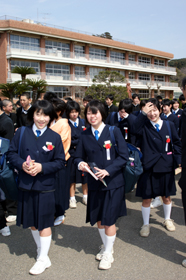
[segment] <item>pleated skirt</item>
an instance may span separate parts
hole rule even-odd
[[[96,222],[101,221],[101,225],[110,226],[116,223],[116,221],[119,217],[127,215],[126,214],[126,209],[125,196],[124,187],[123,186],[116,189],[108,190],[104,191],[96,190],[88,190],[88,195],[87,212],[86,223],[91,222],[89,223],[93,226]]]
[[[45,192],[45,193],[34,191],[24,191],[19,189],[18,198],[17,219],[17,224],[18,226],[22,225],[24,227],[22,228],[34,227],[40,231],[46,228],[51,227],[54,225],[55,203],[54,192]]]
[[[174,172],[162,173],[155,173],[151,171],[153,170],[149,170],[143,172],[138,181],[136,193],[136,196],[141,197],[144,199],[149,199],[154,198],[158,196],[163,196],[168,197],[174,195],[176,195],[176,188],[175,181]]]

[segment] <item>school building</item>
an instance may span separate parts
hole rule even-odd
[[[142,98],[153,97],[157,95],[159,89],[163,97],[173,97],[174,92],[179,92],[178,83],[170,83],[170,76],[176,75],[176,69],[168,66],[168,61],[173,59],[174,55],[170,53],[138,46],[133,43],[97,37],[90,34],[86,34],[68,30],[58,27],[53,27],[27,19],[12,18],[8,16],[0,17],[0,83],[13,82],[21,79],[21,75],[10,73],[15,66],[27,66],[32,67],[36,70],[37,74],[27,76],[27,78],[40,79],[46,80],[49,90],[56,92],[61,99],[64,96],[70,96],[73,98],[79,98],[83,96],[86,89],[92,85],[92,80],[100,71],[109,70],[117,71],[125,77],[126,82],[123,86],[129,81],[132,91],[138,93]]]

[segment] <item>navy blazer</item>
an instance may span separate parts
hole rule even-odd
[[[25,128],[22,138],[20,149],[20,155],[18,155],[19,142],[20,136],[21,128],[18,129],[11,143],[8,153],[8,159],[13,166],[19,171],[19,187],[26,190],[45,191],[49,191],[54,190],[55,180],[55,173],[59,170],[64,167],[65,161],[65,156],[62,143],[61,138],[57,133],[48,128],[41,136],[37,138],[33,132],[31,126]],[[36,176],[32,176],[28,174],[22,170],[22,166],[23,162],[25,162],[28,155],[30,155],[32,160],[42,164],[42,172],[37,174]],[[51,142],[54,147],[52,151],[45,151],[42,146],[46,146],[46,142]]]
[[[120,128],[122,134],[126,142],[133,143],[131,144],[135,145],[136,139],[135,135],[131,133],[131,128],[136,119],[136,116],[133,114],[129,114],[129,116],[128,117],[123,119],[123,120],[119,122],[118,119],[118,114],[116,113],[112,113],[107,117],[106,122],[106,123],[112,126],[116,126]],[[125,139],[125,127],[129,128],[128,129],[128,139]]]
[[[69,154],[70,152],[71,158],[73,156],[76,150],[77,144],[78,146],[79,139],[81,134],[85,128],[85,120],[78,117],[79,121],[78,127],[75,127],[70,121],[70,119],[68,122],[71,128],[71,145],[69,150]]]
[[[173,171],[173,163],[172,146],[171,142],[168,145],[168,152],[165,151],[166,141],[166,136],[170,136],[169,133],[168,128],[165,121],[164,121],[161,129],[158,133],[146,116],[142,114],[140,114],[137,119],[134,125],[134,129],[137,136],[141,136],[141,146],[140,146],[143,156],[142,161],[144,169],[147,170],[153,168],[153,172],[169,172]],[[174,157],[177,163],[177,164],[181,164],[181,143],[174,125],[172,122],[169,122],[171,131],[174,148]]]
[[[175,126],[177,133],[179,133],[179,118],[175,115],[171,113],[168,117],[165,117],[164,114],[161,114],[160,116],[162,120],[167,120],[173,122]]]
[[[106,125],[103,130],[97,142],[92,133],[91,126],[85,131],[81,134],[75,155],[74,156],[75,159],[74,162],[77,166],[82,161],[91,162],[95,162],[99,169],[106,169],[110,176],[106,176],[104,179],[106,182],[108,187],[105,187],[100,180],[96,181],[89,173],[88,176],[88,186],[90,190],[107,190],[114,189],[119,187],[124,186],[124,180],[122,167],[125,165],[129,157],[127,146],[125,140],[124,140],[120,131],[116,126],[114,129],[114,134],[119,153],[119,155],[117,154],[115,149],[113,145],[111,146],[110,151],[110,160],[107,160],[106,152],[106,148],[102,146],[104,146],[104,141],[110,140],[112,143],[109,129],[109,125]]]

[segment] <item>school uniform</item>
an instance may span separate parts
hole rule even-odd
[[[179,129],[178,133],[180,138],[181,138],[182,131],[181,133],[182,129],[181,126],[182,128],[182,116],[183,110],[178,108],[177,110],[173,110],[172,108],[172,114],[178,117],[179,121]]]
[[[167,120],[173,122],[175,126],[177,133],[179,133],[179,118],[175,115],[171,113],[167,116],[166,115],[162,113],[160,116],[162,120]]]
[[[108,124],[112,126],[116,126],[116,127],[120,128],[122,134],[126,142],[128,142],[134,145],[135,145],[136,139],[135,135],[131,133],[131,128],[134,122],[135,122],[136,116],[135,116],[132,114],[127,114],[129,115],[125,118],[124,118],[121,120],[119,113],[120,112],[111,113],[107,118],[106,120],[106,124]]]
[[[8,154],[8,158],[10,162],[19,172],[19,195],[18,199],[17,222],[18,227],[22,224],[24,229],[25,228],[33,226],[40,231],[45,228],[53,226],[54,221],[55,205],[54,193],[55,189],[55,173],[59,170],[64,167],[65,157],[61,137],[55,132],[48,128],[38,137],[35,134],[33,127],[26,127],[22,137],[20,152],[18,156],[18,151],[21,127],[16,133],[11,143]],[[22,165],[26,160],[28,155],[37,162],[42,164],[42,171],[35,176],[31,176],[22,170]],[[52,143],[53,149],[47,149],[47,142]]]
[[[134,126],[137,136],[140,135],[142,140],[141,143],[141,150],[143,155],[142,160],[144,170],[143,174],[139,178],[137,187],[136,196],[140,196],[144,199],[154,198],[158,196],[168,196],[176,194],[176,189],[174,175],[174,166],[172,150],[172,146],[171,142],[166,144],[167,135],[171,140],[169,133],[167,125],[165,121],[160,122],[161,127],[159,131],[156,131],[155,124],[150,122],[144,114],[140,114]],[[182,163],[181,162],[181,143],[174,125],[172,122],[169,122],[172,136],[172,140],[174,145],[174,158],[178,164]]]
[[[101,224],[109,226],[115,224],[116,220],[119,216],[123,216],[126,215],[126,210],[124,188],[124,180],[122,168],[126,163],[129,157],[126,143],[123,139],[122,135],[119,129],[115,126],[114,134],[119,153],[119,156],[112,144],[109,150],[110,158],[109,160],[106,149],[104,146],[106,141],[112,142],[109,130],[109,125],[104,125],[102,122],[102,130],[97,141],[93,133],[93,127],[89,128],[81,134],[75,155],[74,156],[75,160],[74,161],[77,166],[81,161],[92,162],[96,164],[98,168],[107,170],[106,171],[110,174],[104,178],[107,185],[107,187],[99,180],[95,180],[88,172],[88,194],[87,215],[86,222],[90,222],[93,226],[97,221],[101,221]]]
[[[87,176],[85,173],[78,170],[77,169],[73,162],[74,158],[75,151],[76,151],[79,140],[80,137],[82,132],[86,129],[84,119],[82,119],[78,117],[77,121],[77,127],[74,126],[74,122],[70,120],[68,122],[71,128],[71,145],[69,151],[70,157],[68,161],[68,165],[70,168],[70,184],[75,183],[80,183],[84,184],[87,183]]]

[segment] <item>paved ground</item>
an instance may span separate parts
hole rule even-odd
[[[53,238],[49,254],[50,258],[52,262],[52,266],[39,276],[35,276],[38,280],[65,279],[71,280],[78,279],[86,280],[93,279],[97,280],[102,279],[108,279],[139,280],[143,279],[152,280],[186,280],[186,268],[181,267],[181,262],[186,256],[186,229],[184,225],[183,211],[181,201],[181,191],[177,185],[177,195],[173,199],[173,204],[172,217],[175,221],[176,225],[176,231],[172,233],[165,230],[162,225],[163,219],[163,207],[151,210],[151,235],[147,238],[143,238],[139,236],[139,230],[142,224],[141,207],[141,200],[136,198],[134,193],[127,194],[127,200],[128,216],[118,219],[117,224],[117,237],[114,248],[115,251],[114,256],[115,260],[110,270],[106,271],[102,271],[98,270],[98,263],[95,259],[95,255],[101,242],[97,228],[85,223],[85,207],[81,202],[81,188],[78,188],[77,195],[78,205],[77,209],[68,209],[65,224],[53,228]],[[9,238],[0,236],[0,275],[2,280],[14,280],[31,279],[33,277],[27,273],[34,263],[36,255],[36,248],[29,229],[25,230],[16,226],[11,222],[10,226],[12,234]]]

